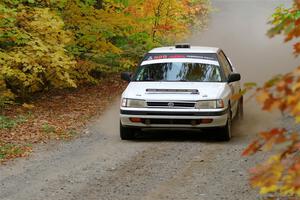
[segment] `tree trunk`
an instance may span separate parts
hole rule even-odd
[[[98,9],[102,9],[103,7],[103,0],[97,0],[95,4],[95,8]]]

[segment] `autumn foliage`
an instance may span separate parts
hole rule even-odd
[[[10,98],[17,97],[25,99],[34,93],[58,88],[75,87],[84,83],[97,83],[100,77],[105,73],[113,72],[134,67],[145,52],[151,48],[181,40],[188,34],[189,27],[195,25],[208,11],[208,4],[206,0],[86,0],[1,0],[0,8],[0,106],[8,103]]]
[[[247,149],[243,153],[243,155],[251,155],[261,151],[270,151],[272,155],[266,162],[250,170],[252,175],[251,179],[251,183],[254,187],[259,188],[261,193],[268,199],[276,199],[280,198],[289,199],[300,199],[300,137],[299,133],[300,113],[300,66],[293,71],[283,75],[278,75],[266,83],[263,87],[257,88],[257,99],[262,105],[263,110],[270,111],[276,110],[281,112],[284,118],[290,118],[294,119],[291,126],[283,128],[279,127],[259,133],[258,138],[249,145]],[[272,22],[273,27],[268,33],[270,37],[280,34],[285,34],[285,41],[290,41],[295,39],[294,52],[297,57],[300,53],[300,42],[296,41],[300,35],[300,2],[295,0],[292,8],[287,9],[282,7],[278,7],[272,18]],[[250,84],[247,89],[255,86]]]

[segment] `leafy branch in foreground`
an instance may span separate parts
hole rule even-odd
[[[244,156],[254,154],[261,150],[265,151],[269,151],[274,154],[265,162],[250,170],[252,176],[250,180],[252,186],[260,189],[260,193],[267,199],[276,199],[280,198],[289,199],[295,199],[300,198],[300,137],[299,133],[300,115],[300,66],[293,71],[283,75],[279,75],[267,82],[260,88],[256,88],[257,94],[257,99],[262,105],[262,109],[266,111],[271,111],[276,110],[281,112],[285,118],[292,118],[294,125],[285,128],[279,127],[259,133],[258,137],[253,141],[243,153]],[[277,8],[272,17],[271,23],[273,27],[267,34],[271,37],[280,34],[285,34],[285,41],[289,41],[293,39],[298,39],[300,35],[300,2],[295,0],[292,8],[288,9],[281,7]],[[294,46],[295,55],[300,55],[300,43],[296,42]]]

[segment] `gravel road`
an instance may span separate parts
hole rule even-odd
[[[30,158],[17,160],[0,167],[0,200],[37,200],[41,199],[66,200],[70,199],[105,200],[138,200],[143,199],[147,200],[168,199],[212,200],[216,199],[241,200],[258,199],[257,192],[249,187],[247,181],[248,175],[246,170],[263,158],[259,157],[244,158],[240,156],[242,151],[258,131],[274,126],[280,120],[277,114],[262,113],[253,100],[247,101],[245,105],[245,120],[241,123],[235,122],[233,127],[234,137],[230,142],[220,142],[214,139],[214,132],[201,133],[197,132],[152,132],[141,134],[140,139],[133,141],[123,141],[119,140],[118,98],[104,114],[91,122],[83,132],[82,136],[72,141],[47,144],[36,147],[36,152]],[[261,0],[215,0],[214,4],[219,10],[212,15],[207,31],[200,33],[196,31],[189,40],[192,44],[218,46],[223,48],[244,76],[244,81],[255,81],[260,82],[274,74],[287,71],[300,62],[291,56],[291,47],[287,45],[282,45],[282,37],[270,40],[264,35],[267,29],[266,22],[267,18],[272,12],[276,5],[291,1]]]

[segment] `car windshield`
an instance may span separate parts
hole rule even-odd
[[[144,65],[140,66],[138,69],[134,79],[136,81],[177,81],[198,82],[221,82],[222,80],[220,71],[220,67],[215,65],[209,64],[195,63],[191,63],[173,62],[171,63],[160,63]]]

